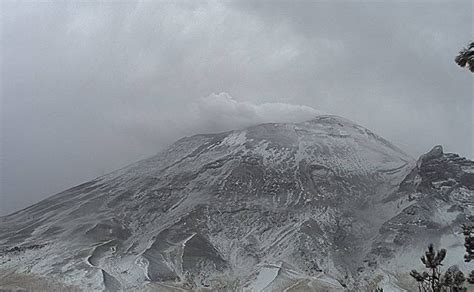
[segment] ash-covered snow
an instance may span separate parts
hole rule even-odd
[[[0,219],[0,272],[30,273],[40,277],[53,277],[67,284],[88,291],[113,290],[136,290],[154,287],[184,289],[210,288],[219,290],[276,291],[320,290],[325,291],[361,290],[377,283],[391,291],[404,290],[401,273],[408,272],[430,241],[447,248],[450,263],[462,263],[462,239],[458,229],[460,224],[472,217],[473,196],[472,163],[453,154],[445,154],[437,149],[417,162],[390,143],[366,129],[347,120],[333,116],[319,116],[310,121],[294,124],[264,124],[236,131],[182,138],[162,153],[58,194],[28,208]]]

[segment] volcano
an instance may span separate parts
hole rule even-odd
[[[228,291],[368,291],[378,286],[393,292],[407,290],[410,269],[420,265],[418,258],[429,243],[448,248],[447,263],[463,266],[463,243],[460,224],[474,220],[474,163],[455,154],[445,153],[440,145],[416,160],[369,130],[341,117],[323,115],[302,123],[264,124],[225,133],[197,135],[181,139],[157,155],[52,196],[23,210],[0,218],[0,288],[19,287],[25,283],[89,291],[145,290],[171,291],[209,289]]]

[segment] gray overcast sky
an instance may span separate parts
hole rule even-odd
[[[319,111],[343,116],[367,127],[390,140],[416,157],[436,144],[443,144],[446,150],[473,158],[473,74],[453,63],[454,55],[473,38],[473,1],[326,1],[243,1],[235,2],[213,1],[81,2],[77,1],[35,2],[1,1],[1,180],[0,215],[5,215],[57,192],[153,154],[180,137],[201,132],[211,132],[243,127],[254,123],[306,120]]]

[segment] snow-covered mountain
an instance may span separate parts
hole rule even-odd
[[[412,267],[416,267],[421,251],[430,241],[448,248],[448,258],[454,263],[462,263],[462,237],[458,230],[459,223],[473,219],[474,163],[453,154],[444,154],[439,146],[416,161],[382,138],[360,126],[337,116],[319,116],[307,122],[292,124],[264,124],[237,131],[188,137],[179,140],[165,151],[153,157],[53,196],[35,205],[0,219],[0,275],[5,279],[25,275],[54,280],[70,287],[86,290],[151,289],[163,290],[211,288],[227,291],[300,291],[304,290],[333,291],[349,289],[362,291],[378,286],[402,291],[403,278]]]

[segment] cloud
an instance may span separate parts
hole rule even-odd
[[[223,92],[218,94],[214,93],[190,103],[167,110],[157,107],[140,107],[136,108],[124,107],[117,108],[109,114],[109,120],[116,128],[124,131],[146,144],[154,144],[157,148],[185,136],[201,133],[212,133],[244,128],[250,126],[263,123],[273,123],[299,122],[311,119],[323,113],[311,107],[280,102],[269,102],[260,104],[248,101],[238,101],[227,93]]]
[[[110,1],[88,2],[2,1],[2,58],[1,127],[2,150],[0,213],[23,207],[46,196],[153,154],[182,136],[205,132],[223,131],[261,122],[279,122],[308,117],[313,114],[312,108],[342,116],[373,130],[416,157],[438,143],[446,150],[473,157],[473,140],[472,75],[458,67],[452,60],[472,35],[472,1],[409,2],[405,1],[245,1],[185,1]],[[229,93],[209,95],[212,91]]]
[[[241,128],[256,124],[274,122],[279,123],[304,121],[323,113],[309,106],[289,104],[288,103],[274,102],[258,104],[247,101],[238,101],[234,99],[227,93],[220,93],[218,94],[212,94],[207,97],[199,99],[199,101],[191,104],[189,108],[194,119],[191,124],[199,125],[197,129],[193,129],[193,131],[222,131]]]

